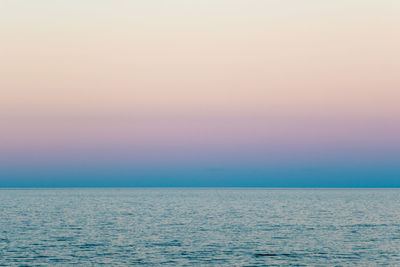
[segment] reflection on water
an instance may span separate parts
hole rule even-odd
[[[400,265],[400,190],[337,190],[305,190],[221,189],[62,189],[0,190],[0,265],[33,265],[37,264],[64,265],[78,264],[85,265],[107,264],[115,266],[122,265],[241,265],[322,265],[326,264],[347,265]]]

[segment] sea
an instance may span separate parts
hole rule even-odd
[[[255,188],[72,188],[68,189],[0,189],[0,266],[206,266],[400,266],[400,189],[277,189]]]

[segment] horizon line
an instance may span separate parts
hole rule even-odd
[[[253,186],[65,186],[61,187],[59,186],[55,187],[51,186],[45,186],[37,187],[33,186],[7,187],[0,186],[0,190],[21,189],[219,189],[223,188],[230,189],[262,189],[277,190],[281,189],[285,190],[294,189],[311,189],[309,190],[317,189],[321,190],[328,189],[328,190],[335,189],[381,189],[400,189],[400,187],[317,187],[275,187]]]

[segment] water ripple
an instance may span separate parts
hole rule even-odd
[[[274,266],[347,265],[362,266],[379,265],[400,266],[400,190],[275,190],[253,189],[222,189],[64,189],[32,190],[0,190],[0,266],[26,266],[45,265],[68,266],[72,265],[91,266],[103,265],[112,266],[145,265],[153,266],[200,265],[245,266]]]

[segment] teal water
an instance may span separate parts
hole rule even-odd
[[[105,265],[112,266],[145,265],[153,266],[168,265],[220,265],[224,266],[313,265],[355,265],[360,266],[383,265],[400,266],[400,190],[390,189],[228,189],[221,188],[194,189],[148,189],[0,189],[0,266],[31,266],[42,265],[61,266],[77,265],[88,266]]]

